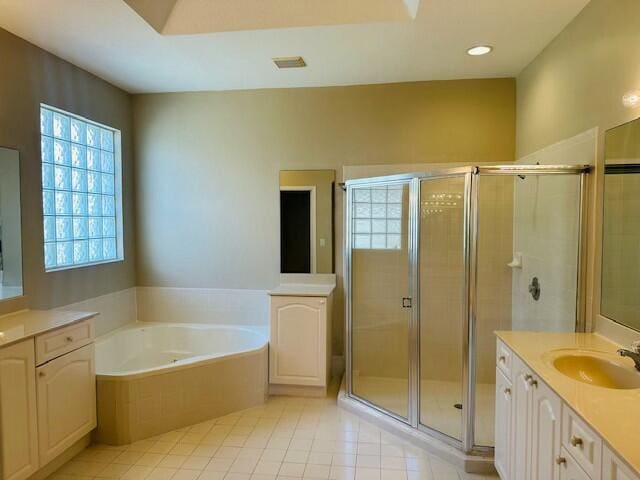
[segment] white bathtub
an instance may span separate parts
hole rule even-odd
[[[98,423],[97,438],[100,442],[118,445],[136,441],[263,403],[267,395],[268,349],[266,328],[200,324],[141,322],[123,327],[96,340],[96,367],[98,402]]]
[[[138,322],[119,329],[97,339],[96,344],[96,374],[104,376],[139,376],[168,369],[172,369],[199,362],[253,352],[264,348],[267,343],[267,332],[259,327],[247,327],[220,325],[173,323]]]

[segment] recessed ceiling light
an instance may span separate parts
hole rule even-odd
[[[467,50],[467,54],[471,56],[480,56],[488,54],[493,51],[493,47],[488,45],[479,45],[470,48]]]

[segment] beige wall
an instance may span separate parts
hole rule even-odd
[[[288,170],[281,171],[279,179],[281,187],[303,186],[308,187],[315,186],[315,208],[316,212],[315,223],[315,254],[316,268],[315,273],[334,273],[333,238],[333,198],[336,173],[334,170]]]
[[[283,169],[335,169],[340,180],[342,165],[442,162],[510,162],[514,160],[515,89],[512,78],[344,87],[138,95],[134,97],[134,114],[137,200],[138,284],[144,286],[247,288],[269,288],[277,284],[279,271],[278,172]],[[334,353],[343,352],[342,243],[342,191],[336,188],[336,271],[339,276],[334,312]]]
[[[70,303],[135,285],[135,257],[133,207],[133,174],[131,150],[131,97],[125,92],[5,31],[0,29],[0,56],[2,67],[0,73],[0,146],[19,149],[21,166],[22,226],[24,289],[33,308],[46,308]],[[44,273],[39,124],[39,107],[41,102],[70,111],[116,128],[122,131],[125,250],[125,262],[49,273]]]
[[[593,127],[599,127],[598,156],[592,191],[588,256],[587,319],[596,319],[599,307],[600,235],[603,171],[604,131],[637,117],[640,111],[625,108],[622,103],[623,93],[640,87],[640,56],[636,53],[640,42],[640,3],[636,0],[592,0],[576,18],[517,78],[517,153],[519,157]]]

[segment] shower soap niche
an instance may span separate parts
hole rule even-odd
[[[513,258],[511,262],[507,264],[507,266],[513,269],[522,269],[522,252],[514,252]]]

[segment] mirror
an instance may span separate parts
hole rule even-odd
[[[333,236],[334,222],[334,196],[335,170],[286,170],[280,172],[280,253],[281,273],[334,273],[334,240]]]
[[[20,169],[19,154],[16,150],[0,147],[0,300],[23,295],[22,280],[22,254],[21,231],[20,182]]]
[[[635,330],[640,330],[640,118],[606,132],[605,144],[604,211],[603,216],[602,261],[601,315]]]

